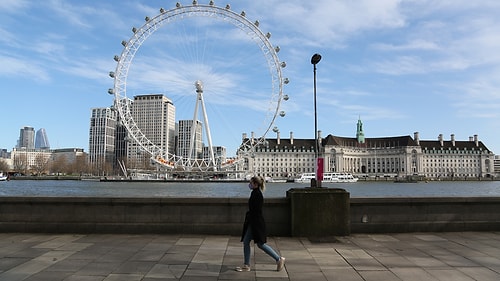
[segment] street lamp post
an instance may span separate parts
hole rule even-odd
[[[311,181],[311,187],[321,187],[321,182],[323,178],[323,158],[319,158],[319,142],[318,138],[317,117],[317,113],[316,90],[316,66],[320,61],[322,57],[317,53],[312,56],[311,60],[311,64],[313,64],[314,84],[314,104],[315,128],[315,162],[316,160],[315,167],[315,181]]]

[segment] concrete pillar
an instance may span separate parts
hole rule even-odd
[[[346,190],[338,188],[293,188],[287,191],[287,196],[290,200],[291,228],[291,235],[297,237],[313,237],[338,236],[345,236],[350,234],[350,194]]]

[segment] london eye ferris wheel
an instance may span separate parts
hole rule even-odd
[[[129,139],[150,155],[152,161],[167,169],[195,171],[219,171],[231,166],[239,161],[238,157],[248,156],[256,146],[265,142],[266,135],[271,130],[277,131],[275,124],[276,118],[286,115],[280,108],[282,101],[289,100],[282,87],[288,83],[288,79],[283,77],[281,69],[287,65],[278,58],[279,47],[270,43],[271,34],[262,32],[259,21],[250,21],[244,11],[239,13],[232,11],[230,6],[217,7],[212,0],[207,4],[201,4],[195,1],[188,5],[177,4],[171,9],[159,8],[159,14],[153,17],[145,16],[145,23],[139,27],[133,27],[130,39],[122,41],[123,49],[120,55],[115,55],[116,69],[108,74],[114,79],[114,86],[107,91],[114,96],[114,106],[124,127],[126,128]],[[151,136],[147,136],[133,118],[131,100],[132,96],[157,92],[165,93],[172,101],[176,108],[176,119],[192,120],[189,144],[189,153],[182,155],[174,150],[168,150],[151,140]],[[215,145],[226,145],[227,142],[238,143],[238,156],[222,160],[214,150]],[[201,123],[208,153],[201,155],[193,152],[195,140],[197,123]],[[241,131],[251,132],[251,137],[241,138]]]

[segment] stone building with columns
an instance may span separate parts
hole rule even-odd
[[[358,119],[356,137],[343,137],[331,135],[323,137],[319,131],[320,154],[324,159],[324,172],[342,172],[351,173],[358,177],[376,178],[381,177],[396,177],[417,176],[429,179],[478,179],[494,177],[494,153],[487,148],[475,135],[464,141],[455,140],[455,135],[451,135],[449,140],[445,140],[442,134],[435,140],[420,140],[418,131],[413,135],[373,138],[364,137],[362,121]],[[246,157],[242,168],[249,174],[257,174],[274,179],[281,178],[289,179],[298,177],[303,173],[310,173],[315,171],[315,139],[296,139],[291,131],[289,139],[282,139],[278,131],[276,139],[268,139],[263,143],[255,147],[255,151],[250,155]]]

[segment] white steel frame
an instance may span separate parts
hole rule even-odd
[[[121,119],[129,134],[129,137],[139,144],[143,149],[152,155],[152,160],[161,165],[168,168],[178,168],[191,170],[195,168],[200,171],[217,170],[214,159],[200,159],[184,158],[164,151],[145,136],[132,118],[130,104],[126,95],[128,71],[136,53],[147,38],[164,25],[174,21],[196,16],[217,18],[238,27],[255,41],[260,48],[267,61],[271,76],[272,86],[271,98],[265,120],[262,135],[255,138],[250,138],[241,145],[239,157],[252,152],[255,146],[264,142],[265,136],[272,126],[278,114],[283,95],[283,82],[289,82],[283,78],[281,68],[285,66],[285,62],[280,62],[277,53],[280,47],[273,47],[269,40],[270,33],[264,34],[259,28],[259,22],[252,23],[245,16],[245,12],[238,13],[231,11],[229,4],[224,8],[215,6],[212,0],[208,5],[199,4],[196,0],[191,5],[183,6],[177,2],[176,8],[168,10],[161,8],[158,16],[145,18],[145,24],[139,28],[131,29],[134,33],[128,41],[121,41],[124,48],[120,56],[115,56],[117,66],[115,72],[110,72],[110,76],[114,79],[114,88],[109,90],[109,93],[114,95],[115,99],[114,105],[118,112]],[[213,148],[210,156],[213,158]],[[231,165],[237,162],[231,160]],[[225,168],[224,162],[220,168]]]

